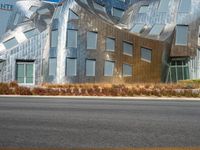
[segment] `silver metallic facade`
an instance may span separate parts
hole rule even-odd
[[[30,85],[45,83],[123,83],[146,82],[174,82],[185,79],[200,79],[200,0],[64,0],[60,3],[49,3],[38,0],[0,0],[0,19],[2,23],[0,25],[0,82],[6,82],[22,80],[25,85],[26,79]],[[31,63],[31,66],[26,65]]]

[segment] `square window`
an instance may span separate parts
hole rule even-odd
[[[141,60],[151,63],[152,59],[152,50],[151,49],[142,47],[141,50]]]
[[[95,9],[100,11],[105,12],[105,8],[104,5],[98,4],[100,3],[93,2],[93,5]]]
[[[57,48],[53,47],[54,48],[50,48],[49,55],[50,58],[56,58],[57,56]]]
[[[77,74],[77,59],[75,58],[67,58],[67,63],[66,61],[67,65],[65,66],[67,66],[66,71],[67,69],[66,74],[68,76],[76,76]]]
[[[50,58],[49,61],[49,76],[56,76],[57,64],[57,59],[55,58]]]
[[[123,75],[124,77],[128,76],[132,76],[132,66],[128,64],[123,64]]]
[[[159,36],[162,32],[165,26],[160,24],[159,26],[159,24],[155,24],[151,30],[149,34],[150,35],[152,35]]]
[[[58,43],[58,30],[55,30],[51,31],[51,47],[57,47]]]
[[[104,76],[113,76],[114,75],[114,71],[115,63],[114,61],[105,61],[104,68]]]
[[[34,36],[38,33],[38,30],[36,29],[33,29],[29,30],[25,32],[24,33],[27,39],[28,37],[28,39]]]
[[[67,38],[67,47],[70,48],[77,48],[77,30],[74,30],[68,29]]]
[[[3,43],[6,49],[10,49],[17,45],[18,43],[15,37],[12,38],[4,42]]]
[[[123,45],[123,53],[126,55],[128,55],[132,56],[133,54],[133,44],[128,42],[125,42],[124,40]]]
[[[87,49],[97,49],[97,33],[95,32],[87,32]]]
[[[184,25],[177,25],[176,30],[176,45],[180,45],[187,46],[188,42],[188,26]]]
[[[95,76],[95,70],[96,60],[88,60],[90,59],[86,60],[86,76]]]
[[[131,32],[137,33],[141,33],[141,32],[144,28],[145,24],[135,24],[131,30]]]
[[[124,10],[117,8],[113,7],[112,10],[112,14],[114,17],[121,18],[123,16],[124,12]]]
[[[16,78],[18,83],[25,84],[34,84],[34,63],[32,62],[17,62],[16,67]]]
[[[106,51],[109,51],[114,52],[115,50],[115,39],[107,37],[106,40]]]
[[[81,2],[87,5],[88,5],[88,4],[87,0],[80,0]]]

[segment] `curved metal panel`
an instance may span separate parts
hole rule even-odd
[[[2,81],[10,81],[15,80],[15,66],[11,63],[17,59],[35,59],[37,70],[36,83],[43,82],[59,83],[96,82],[122,83],[145,82],[158,82],[167,80],[169,76],[170,61],[178,58],[183,58],[189,62],[191,78],[199,78],[198,72],[199,69],[194,66],[199,60],[198,43],[200,19],[200,0],[191,0],[191,3],[182,8],[181,0],[170,0],[166,1],[160,0],[127,0],[123,1],[109,0],[64,0],[58,4],[54,3],[47,3],[36,0],[20,0],[12,4],[16,7],[12,8],[14,10],[5,15],[9,18],[2,26],[0,41],[0,59],[7,60],[3,70]],[[186,45],[177,44],[176,40],[178,36],[177,25],[187,26]],[[95,76],[86,76],[86,60],[93,60],[95,63]],[[72,59],[76,59],[76,63],[74,76],[67,75],[67,58]],[[105,76],[105,61],[111,61],[114,65],[113,76]],[[114,38],[114,51],[106,51],[106,38]],[[15,37],[18,45],[6,50],[5,42]],[[123,68],[124,64],[132,67],[132,76],[123,76]],[[123,42],[132,44],[132,56],[124,52]],[[35,35],[32,31],[33,37],[27,37],[25,33],[35,29],[38,31]],[[145,53],[141,55],[141,49],[148,49],[148,57],[144,56]],[[96,36],[88,38],[88,32],[93,32]],[[87,46],[88,43],[95,45],[93,50]],[[74,43],[68,46],[67,42],[73,39]],[[4,12],[0,12],[0,17],[4,17]],[[142,57],[148,58],[149,61],[145,61]],[[7,2],[4,0],[0,0],[0,2]],[[76,35],[69,35],[74,33]]]

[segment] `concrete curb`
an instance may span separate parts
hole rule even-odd
[[[195,98],[179,97],[120,97],[104,96],[31,96],[15,95],[0,95],[0,98],[20,98],[18,97],[27,98],[45,98],[43,99],[52,98],[64,99],[68,99],[81,100],[79,99],[88,100],[95,100],[93,99],[98,100],[154,100],[163,101],[161,100],[168,101],[166,100],[171,101],[200,101],[200,98]]]

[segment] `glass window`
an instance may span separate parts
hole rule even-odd
[[[58,41],[58,30],[55,30],[51,31],[51,47],[57,47]]]
[[[52,20],[52,24],[51,25],[52,31],[57,30],[58,30],[59,20],[60,19],[56,18]]]
[[[139,13],[147,13],[148,11],[148,7],[150,6],[146,5],[143,5],[145,6],[141,6],[139,10]]]
[[[24,33],[27,38],[30,38],[34,36],[38,33],[38,30],[36,29],[33,29],[29,30],[25,32]]]
[[[57,48],[55,47],[51,48],[50,47],[49,57],[54,58],[58,57],[57,56]]]
[[[112,11],[112,15],[115,17],[120,18],[123,16],[124,12],[124,10],[116,8],[113,7]]]
[[[94,2],[93,1],[93,5],[95,9],[101,11],[105,12],[105,7],[102,5],[98,3]]]
[[[151,35],[155,35],[159,36],[163,30],[165,26],[163,25],[155,24],[151,30],[149,34]]]
[[[183,13],[189,13],[191,9],[191,0],[180,0],[180,2],[178,12]]]
[[[77,59],[75,58],[67,58],[67,63],[66,61],[67,65],[66,64],[67,68],[67,71],[66,72],[67,76],[76,76],[77,74]]]
[[[114,52],[115,50],[115,39],[107,37],[106,40],[106,51],[110,51]]]
[[[188,26],[182,25],[177,25],[176,30],[176,45],[182,45],[186,46],[188,42]]]
[[[87,0],[80,0],[81,2],[87,5],[88,5]]]
[[[189,73],[189,68],[190,67],[186,66],[183,68],[184,74],[183,72],[184,76],[184,80],[186,80],[190,78]]]
[[[123,64],[123,76],[132,76],[132,66],[128,64]]]
[[[97,33],[95,32],[87,32],[87,49],[97,49]]]
[[[29,9],[30,11],[34,12],[39,8],[36,6],[31,6]]]
[[[177,67],[177,70],[178,80],[183,80],[184,79],[183,75],[183,71],[182,73],[183,70],[182,67]]]
[[[56,76],[57,64],[57,59],[55,58],[50,58],[49,61],[49,76]]]
[[[17,13],[14,20],[14,25],[17,25],[20,17],[21,16]]]
[[[33,83],[33,64],[26,64],[26,83],[30,84]]]
[[[171,61],[170,66],[170,72],[169,76],[170,80],[169,81],[173,82],[177,82],[179,80],[186,80],[190,78],[189,75],[189,69],[188,65],[187,60],[184,59],[180,60],[180,57],[179,59],[175,60],[177,59]]]
[[[141,60],[148,61],[146,62],[151,62],[152,60],[152,50],[147,48],[142,47],[141,50]]]
[[[37,11],[40,15],[43,15],[51,12],[49,10],[48,8],[44,8],[42,9],[41,9]]]
[[[17,79],[18,83],[24,83],[25,82],[24,79],[25,81],[25,76],[24,72],[25,72],[24,64],[17,64]]]
[[[74,20],[79,19],[78,15],[71,10],[69,8],[69,20],[73,20],[74,18]]]
[[[88,60],[90,59],[86,60],[86,76],[95,76],[95,70],[96,60]]]
[[[16,76],[17,80],[18,83],[27,84],[33,84],[34,82],[34,64],[30,62],[17,62]]]
[[[113,76],[114,75],[114,71],[115,63],[114,61],[105,61],[104,70],[104,76]]]
[[[169,4],[170,0],[160,0],[160,3],[158,9],[159,12],[168,12],[169,6]]]
[[[70,47],[77,48],[77,30],[74,30],[68,29],[67,38],[67,47]]]
[[[141,33],[141,32],[144,28],[145,24],[135,24],[133,28],[132,27],[131,32],[140,33]]]
[[[175,67],[171,67],[171,80],[172,82],[176,82],[177,80],[177,69]]]
[[[128,42],[123,42],[123,52],[124,54],[132,56],[133,54],[133,44]]]
[[[8,40],[5,42],[3,42],[4,46],[7,48],[5,49],[9,49],[17,45],[18,43],[15,37],[13,38],[12,38]]]

